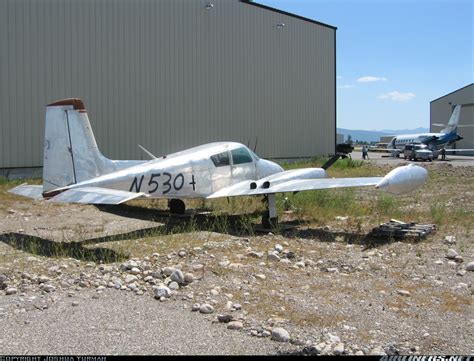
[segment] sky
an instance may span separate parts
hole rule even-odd
[[[336,37],[337,65],[337,127],[368,130],[429,128],[429,102],[474,82],[473,50],[474,46],[474,0],[254,0],[259,3],[302,16],[337,27]]]

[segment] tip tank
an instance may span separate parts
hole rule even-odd
[[[410,192],[425,183],[428,173],[426,169],[422,167],[411,164],[410,165],[398,167],[389,172],[375,187],[386,191],[393,194],[402,194]]]

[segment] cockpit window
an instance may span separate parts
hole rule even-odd
[[[246,163],[250,163],[252,162],[252,158],[250,154],[246,148],[240,147],[242,148],[238,148],[231,151],[234,165],[239,164]]]
[[[229,156],[227,151],[221,153],[219,153],[210,157],[215,166],[218,167],[229,166],[230,164]]]

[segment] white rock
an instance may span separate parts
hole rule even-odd
[[[300,262],[296,262],[295,265],[296,267],[303,268],[305,267],[305,262],[303,261],[298,261]]]
[[[280,261],[280,258],[277,253],[273,252],[270,252],[267,257],[267,258],[269,261],[278,262]]]
[[[125,283],[128,284],[133,283],[131,282],[136,282],[138,280],[137,276],[129,274],[125,278]]]
[[[442,265],[445,263],[441,260],[438,260],[434,262],[434,264],[438,265]]]
[[[175,268],[169,267],[164,267],[162,271],[163,275],[167,277],[171,276],[171,275],[175,270]]]
[[[403,296],[405,296],[409,297],[411,295],[409,291],[401,289],[396,291],[398,292],[397,293]]]
[[[451,244],[456,244],[456,237],[454,236],[445,236],[444,243],[446,244],[453,245]]]
[[[227,328],[233,330],[241,330],[243,327],[243,323],[239,321],[230,321],[228,324]]]
[[[451,259],[455,259],[458,254],[455,249],[454,251],[454,249],[452,249],[452,248],[447,251],[446,258]]]
[[[274,248],[278,253],[281,253],[283,250],[283,246],[279,244],[276,244]]]
[[[237,303],[234,303],[232,306],[232,308],[236,310],[240,310],[242,308],[241,304]]]
[[[189,284],[193,282],[194,282],[194,275],[191,273],[185,273],[184,276],[184,282],[185,284]]]
[[[78,306],[79,304],[79,302],[77,301],[73,301],[72,304],[72,306]]]
[[[136,267],[132,267],[134,268],[131,268],[130,273],[134,274],[135,275],[142,273],[140,272],[142,271],[138,268]]]
[[[6,289],[5,292],[6,295],[13,295],[17,293],[17,288],[13,287],[10,287]]]
[[[178,252],[178,256],[184,258],[182,257],[186,257],[187,253],[185,250],[181,250]]]
[[[199,311],[200,307],[201,307],[199,303],[194,303],[191,310],[192,311],[194,312]]]
[[[263,274],[256,274],[255,276],[257,279],[264,280],[266,279],[266,276]]]
[[[466,267],[465,265],[465,270],[468,271],[474,271],[474,261],[467,263]]]
[[[40,275],[37,279],[38,283],[46,283],[50,281],[51,279],[48,277],[44,275]]]
[[[210,314],[214,312],[214,307],[212,305],[208,304],[204,304],[200,306],[199,311],[201,313],[206,314]]]
[[[168,286],[170,290],[178,290],[179,288],[179,284],[175,281],[173,281],[169,283]]]
[[[48,292],[52,292],[56,290],[56,287],[52,286],[54,285],[48,284],[42,284],[40,288],[44,291],[50,293]]]
[[[327,272],[332,273],[339,273],[339,272],[338,268],[334,267],[335,268],[327,268]]]
[[[154,294],[156,299],[161,299],[162,297],[167,298],[169,298],[171,295],[171,290],[167,287],[163,285],[161,285],[154,289]]]
[[[271,336],[272,340],[274,340],[278,342],[288,342],[290,339],[290,334],[285,329],[280,327],[275,327],[277,328],[273,328],[271,332]]]
[[[344,353],[345,349],[344,344],[340,342],[336,344],[336,345],[333,349],[333,353],[336,355],[342,355]]]
[[[330,343],[337,343],[341,342],[340,337],[336,335],[329,333],[328,332],[325,336],[325,339]]]

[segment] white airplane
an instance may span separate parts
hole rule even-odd
[[[429,149],[435,152],[437,157],[439,150],[448,146],[462,139],[463,139],[457,132],[458,127],[473,126],[471,125],[459,125],[459,120],[461,108],[461,105],[456,105],[452,113],[447,125],[441,124],[432,124],[438,126],[447,126],[438,133],[422,133],[398,135],[393,138],[387,148],[390,152],[394,152],[396,156],[402,151],[403,151],[406,144],[414,143],[418,143],[427,145]],[[472,149],[445,149],[446,152],[463,151],[472,151]]]
[[[43,185],[31,185],[23,184],[14,188],[9,192],[36,199],[44,199],[50,202],[93,204],[119,204],[136,198],[168,198],[171,213],[185,213],[184,199],[196,198],[207,199],[223,197],[261,195],[266,196],[268,208],[264,222],[277,221],[276,193],[332,188],[374,186],[394,194],[410,192],[424,183],[428,174],[424,168],[414,165],[404,166],[394,169],[384,177],[352,178],[329,178],[324,168],[306,168],[285,171],[276,163],[260,158],[244,145],[233,142],[210,143],[158,158],[145,150],[153,159],[146,161],[110,160],[103,156],[97,146],[83,102],[79,99],[72,98],[55,102],[46,106],[43,181]]]

